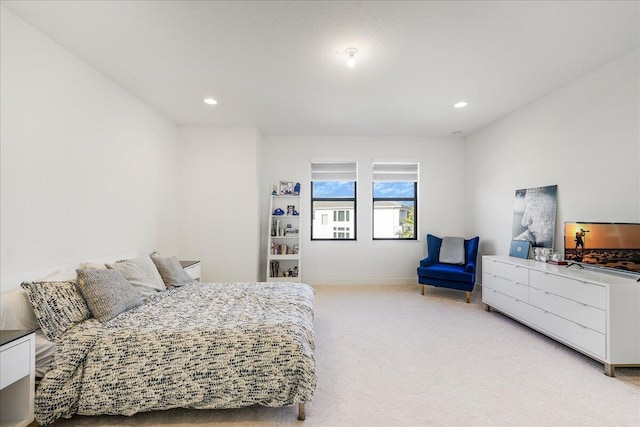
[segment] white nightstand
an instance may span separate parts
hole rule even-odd
[[[33,330],[2,330],[0,334],[0,427],[19,427],[28,426],[34,419],[35,365],[35,334]]]
[[[199,261],[180,261],[181,264],[183,268],[193,279],[200,280],[201,276],[201,262]]]

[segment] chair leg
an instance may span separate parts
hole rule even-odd
[[[471,293],[470,291],[466,291],[466,303],[470,303]]]
[[[421,294],[424,295],[424,285],[421,285]]]

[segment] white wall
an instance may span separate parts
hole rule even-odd
[[[640,222],[640,139],[639,52],[636,50],[612,62],[536,101],[468,137],[466,145],[466,182],[467,232],[479,235],[481,239],[480,254],[507,254],[511,237],[511,226],[515,189],[558,184],[558,206],[555,242],[555,250],[563,250],[563,221],[599,221]]]
[[[272,186],[280,181],[301,182],[302,248],[302,281],[313,284],[416,284],[416,268],[420,259],[425,255],[424,235],[429,232],[440,235],[462,235],[464,231],[464,145],[461,140],[452,138],[336,137],[263,137],[261,164],[263,168],[259,188],[262,206],[267,206]],[[357,241],[310,241],[310,161],[312,159],[345,159],[358,161],[358,186]],[[372,241],[372,180],[371,164],[373,159],[416,160],[420,162],[420,173],[418,219],[419,241]],[[261,253],[262,279],[266,271],[267,234],[269,229],[268,212],[262,209]]]
[[[260,203],[257,191],[260,135],[256,127],[240,127],[186,126],[179,129],[179,228],[178,247],[182,259],[197,259],[202,261],[202,280],[218,282],[231,281],[256,281],[258,277],[258,267],[260,240]]]
[[[2,275],[129,251],[174,250],[176,235],[176,127],[119,86],[5,9],[1,8],[0,88],[1,114],[0,242]],[[20,284],[3,284],[3,291]]]

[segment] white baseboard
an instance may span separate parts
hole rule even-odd
[[[384,286],[391,285],[396,286],[417,285],[417,277],[403,278],[381,278],[377,277],[367,278],[340,278],[336,277],[332,278],[320,277],[307,277],[303,276],[301,281],[313,286]]]

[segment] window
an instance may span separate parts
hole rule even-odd
[[[311,224],[311,240],[356,240],[356,189],[357,163],[340,161],[311,161],[311,205],[314,219]]]
[[[373,162],[373,240],[393,239],[402,240],[417,240],[417,205],[418,163],[403,163]]]

